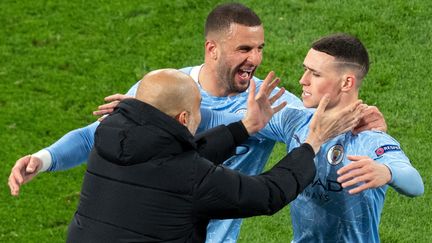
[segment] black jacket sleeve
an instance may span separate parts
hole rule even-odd
[[[288,154],[271,169],[267,172],[256,176],[248,176],[221,166],[217,166],[213,167],[203,174],[202,180],[196,185],[195,202],[194,208],[198,216],[206,218],[232,218],[247,217],[259,215],[270,215],[275,213],[297,197],[314,178],[316,171],[313,159],[315,155],[312,147],[308,144],[303,144]]]
[[[235,122],[228,125],[227,126],[223,125],[210,129],[195,136],[195,141],[197,144],[199,154],[203,157],[207,159],[217,165],[222,163],[234,154],[236,146],[240,144],[247,139],[249,135],[246,129],[241,121]]]

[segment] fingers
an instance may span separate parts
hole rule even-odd
[[[248,102],[248,107],[250,103],[251,102],[254,100],[256,89],[256,85],[254,80],[252,79],[251,78],[249,87]]]
[[[274,71],[270,71],[264,80],[262,85],[264,86],[262,87],[266,87],[269,86],[269,85],[272,81],[273,80],[275,75]]]
[[[384,118],[383,114],[379,111],[377,107],[373,106],[369,106],[362,112],[362,117],[358,126],[357,126],[353,129],[353,133],[356,134],[366,130],[377,130],[385,132],[387,131],[387,125]]]
[[[101,116],[112,113],[114,110],[115,109],[105,109],[103,110],[93,111],[93,113],[92,114],[96,116]]]
[[[119,103],[121,101],[112,101],[112,102],[102,105],[98,106],[98,110],[93,112],[93,115],[99,116],[112,113],[114,109]]]
[[[98,106],[98,110],[114,109],[120,102],[121,101],[112,101],[112,102]]]
[[[388,183],[391,179],[391,172],[387,166],[376,162],[368,156],[347,156],[353,162],[336,171],[340,175],[337,180],[341,185],[344,188],[355,186],[355,188],[351,188],[348,192],[351,194],[359,193],[370,188],[376,188],[384,185]]]
[[[24,179],[23,174],[26,169],[26,167],[30,160],[31,156],[27,155],[19,159],[14,166],[11,171],[11,173],[8,180],[8,184],[10,188],[11,193],[13,196],[17,196],[19,192],[20,185],[24,183]]]
[[[348,180],[354,181],[354,179],[359,179],[356,177],[359,177],[365,174],[370,172],[369,168],[365,168],[363,162],[363,164],[356,166],[358,167],[352,168],[348,171],[342,174],[339,175],[342,175],[338,177],[337,180],[339,183],[343,183],[343,187],[345,187],[350,186],[360,181],[356,181],[352,184],[348,184],[344,185],[346,183],[344,182],[350,181]]]
[[[287,102],[285,101],[275,107],[273,107],[273,114],[277,113],[278,112],[284,108],[287,104]]]
[[[317,108],[315,113],[321,114],[324,113],[325,110],[330,100],[329,95],[330,94],[325,94],[321,99],[319,104]]]
[[[283,88],[281,88],[275,95],[269,98],[270,103],[272,104],[276,101],[285,93],[285,89]]]
[[[270,95],[273,91],[280,83],[281,82],[280,78],[277,78],[275,79],[268,85],[267,90],[267,94],[266,92],[267,97],[270,96]]]
[[[370,176],[366,174],[365,175],[357,176],[341,184],[342,187],[345,188],[350,187],[359,183],[364,182],[366,183],[371,180]]]
[[[104,98],[105,102],[109,102],[109,103],[98,106],[98,110],[97,111],[93,111],[93,115],[98,116],[99,116],[112,113],[114,109],[119,103],[121,101],[128,98],[132,98],[132,96],[125,95],[121,94],[113,94],[115,95],[111,95]]]
[[[20,185],[17,181],[15,177],[12,174],[9,176],[8,183],[10,190],[10,192],[12,196],[18,196],[19,194],[19,189]]]
[[[42,166],[42,161],[36,157],[32,156],[31,155],[30,160],[25,170],[27,174],[37,173]]]
[[[351,194],[356,194],[371,188],[374,188],[373,184],[371,182],[369,183],[365,183],[359,186],[349,190],[348,193]]]
[[[351,104],[342,110],[341,114],[345,115],[348,114],[352,114],[354,112],[358,112],[363,110],[367,107],[365,106],[361,106],[362,104],[362,100],[357,100],[357,101]],[[361,110],[358,110],[359,109]],[[360,113],[361,115],[361,112]]]
[[[127,98],[129,98],[131,97],[123,94],[113,94],[115,95],[111,95],[104,98],[104,100],[105,102],[120,101]]]
[[[379,120],[373,121],[366,123],[362,120],[361,119],[359,125],[354,128],[353,131],[354,134],[357,134],[363,131],[371,130],[374,131],[379,131],[386,132],[387,130],[387,126],[384,121],[385,120]]]
[[[267,76],[263,82],[260,88],[260,90],[259,92],[264,94],[267,97],[269,97],[273,90],[280,84],[281,80],[278,78],[274,78],[275,76],[275,74],[272,70]]]

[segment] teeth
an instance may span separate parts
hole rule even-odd
[[[247,72],[243,72],[240,76],[243,78],[247,78],[249,75],[249,73]]]
[[[311,94],[305,91],[303,91],[303,95],[308,96],[312,95]]]

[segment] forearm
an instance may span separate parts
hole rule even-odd
[[[223,167],[218,167],[206,175],[204,181],[198,187],[198,198],[197,209],[200,213],[212,218],[234,218],[249,217],[259,215],[270,215],[275,213],[297,197],[307,185],[311,183],[315,175],[315,166],[313,160],[315,155],[312,149],[309,145],[304,144],[300,147],[295,149],[287,155],[269,171],[263,174],[256,176],[247,176]]]
[[[395,189],[399,193],[410,197],[421,196],[424,192],[424,185],[421,177],[417,170],[409,164],[402,162],[391,162],[393,163],[384,164],[390,169],[392,179],[388,184]]]
[[[71,131],[65,135],[53,144],[45,149],[51,154],[51,165],[43,167],[48,167],[48,171],[52,171],[63,170],[74,167],[86,161],[93,145],[94,141],[94,134],[95,130],[99,123],[100,122],[95,122],[85,127]]]
[[[233,155],[235,151],[235,147],[245,141],[249,136],[247,131],[242,122],[235,122],[226,126],[222,125],[208,130],[202,133],[198,134],[195,138],[198,148],[200,155],[217,165],[221,163]]]

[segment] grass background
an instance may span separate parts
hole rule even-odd
[[[11,168],[17,159],[26,154],[34,152],[52,143],[68,131],[88,124],[96,120],[90,113],[102,102],[104,96],[118,92],[124,92],[148,71],[165,67],[179,68],[203,63],[203,26],[206,15],[219,1],[170,1],[44,0],[1,0],[0,6],[0,135],[0,242],[64,242],[67,226],[76,208],[85,165],[64,172],[44,173],[22,189],[20,197],[14,198],[9,195],[7,180]],[[358,36],[368,48],[372,62],[370,71],[362,87],[361,98],[370,105],[377,105],[386,117],[390,134],[401,142],[404,150],[421,174],[425,184],[425,196],[414,199],[401,196],[389,189],[379,230],[382,242],[432,242],[431,229],[431,150],[432,99],[430,95],[432,88],[430,70],[432,55],[431,33],[432,19],[432,2],[420,0],[406,1],[402,0],[322,1],[252,1],[240,1],[253,8],[263,20],[266,33],[266,44],[263,63],[256,76],[263,77],[269,70],[275,70],[287,89],[298,95],[301,91],[298,82],[302,72],[301,64],[311,42],[321,36],[336,32],[346,32]],[[288,207],[272,217],[259,217],[245,220],[239,242],[289,242],[292,236]],[[272,155],[270,165],[284,154],[284,146],[278,145]]]

